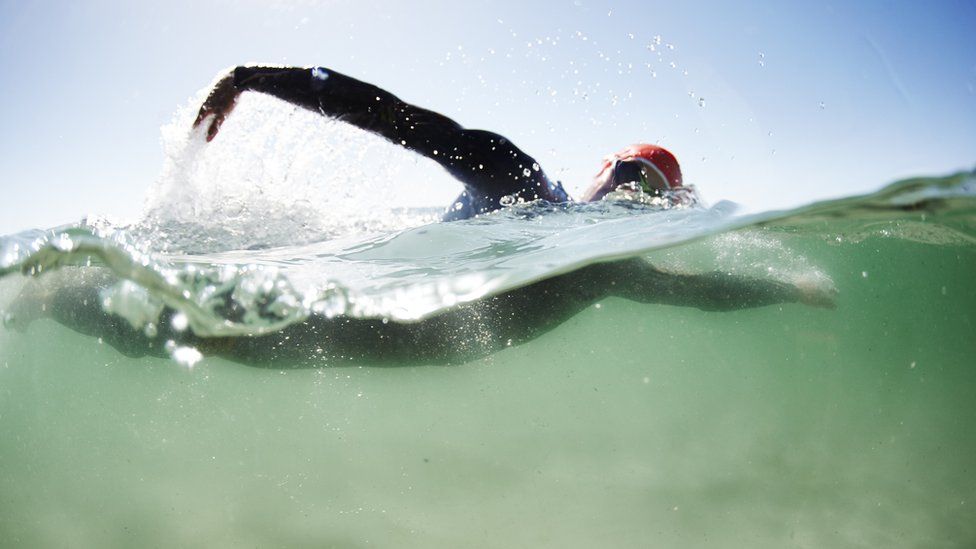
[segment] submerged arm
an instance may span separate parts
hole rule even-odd
[[[796,302],[823,308],[834,308],[834,292],[814,286],[795,285],[780,281],[733,275],[722,272],[712,272],[697,274],[678,274],[661,271],[642,259],[637,258],[594,266],[594,283],[599,281],[608,286],[610,294],[644,303],[655,303],[694,307],[710,311],[725,311]]]

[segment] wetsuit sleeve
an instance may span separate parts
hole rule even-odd
[[[833,308],[835,291],[813,287],[801,287],[781,281],[732,275],[724,272],[709,272],[698,274],[681,274],[662,271],[640,258],[636,258],[591,266],[587,272],[591,278],[580,285],[597,287],[609,285],[613,295],[644,303],[655,303],[694,307],[708,311],[725,311],[796,302],[823,308]]]
[[[237,88],[265,93],[331,118],[351,124],[434,160],[465,186],[466,194],[459,197],[458,208],[449,208],[447,219],[466,217],[499,208],[501,198],[510,195],[527,200],[540,198],[554,202],[566,202],[568,197],[560,185],[551,182],[532,157],[526,154],[504,137],[488,131],[466,129],[444,115],[404,102],[394,95],[376,86],[321,67],[306,68],[239,67],[234,70],[234,81]]]

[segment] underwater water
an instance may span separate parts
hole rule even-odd
[[[436,212],[404,209],[393,228],[372,224],[303,233],[220,232],[233,223],[152,218],[127,226],[99,220],[3,237],[0,245],[0,540],[2,546],[262,546],[266,545],[476,547],[971,547],[976,541],[976,283],[976,178],[971,174],[898,182],[874,194],[741,218],[726,203],[707,208],[678,201],[617,201],[562,207],[519,205],[470,221],[428,224]]]

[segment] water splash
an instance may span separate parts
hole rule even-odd
[[[846,242],[874,238],[897,238],[949,245],[976,246],[976,184],[972,174],[901,182],[870,196],[820,203],[789,212],[737,217],[730,202],[701,208],[692,189],[683,189],[661,196],[642,194],[638,188],[620,188],[602,202],[585,204],[514,203],[500,211],[474,219],[345,236],[286,246],[191,253],[173,252],[165,243],[187,235],[154,235],[132,227],[114,227],[102,219],[46,231],[30,231],[0,239],[0,279],[19,274],[46,279],[49,272],[71,273],[70,279],[89,272],[108,272],[97,284],[97,305],[147,334],[190,330],[198,336],[232,336],[268,334],[313,317],[381,318],[405,323],[427,318],[459,305],[515,289],[599,262],[653,254],[655,265],[677,271],[717,271],[830,290],[830,277],[789,247],[790,234],[814,232],[829,241]],[[691,260],[680,245],[715,235],[708,255]],[[31,298],[45,307],[43,288]]]
[[[188,133],[199,101],[194,99],[178,111],[171,122],[162,128],[165,159],[162,174],[148,192],[144,218],[134,229],[161,239],[173,248],[200,251],[270,247],[426,224],[456,193],[457,183],[435,163],[372,134],[258,94],[243,94],[215,140],[207,144],[200,134],[202,129]],[[430,205],[429,212],[417,207]]]

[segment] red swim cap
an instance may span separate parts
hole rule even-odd
[[[611,157],[623,161],[637,159],[644,161],[656,170],[667,182],[670,188],[681,187],[683,182],[680,167],[677,160],[672,153],[661,147],[649,144],[635,144],[627,147]]]
[[[583,196],[584,201],[598,200],[608,193],[614,190],[617,184],[613,173],[621,163],[630,163],[637,162],[650,181],[652,187],[657,190],[672,189],[682,187],[683,183],[680,167],[676,158],[667,149],[651,144],[633,144],[618,152],[604,158],[602,168],[595,178],[593,186]]]

